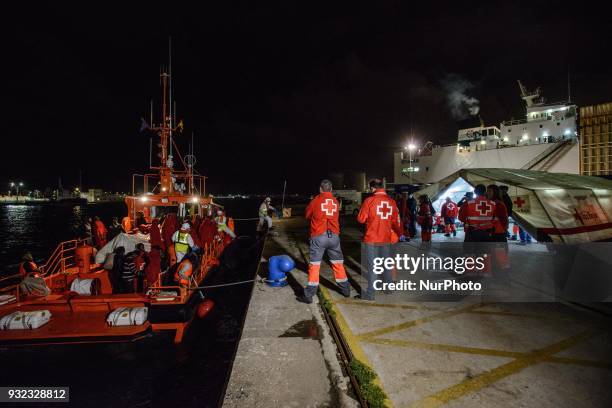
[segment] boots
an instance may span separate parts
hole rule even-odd
[[[309,285],[304,288],[304,290],[303,295],[298,297],[297,296],[297,300],[303,303],[310,304],[312,303],[313,298],[316,294],[318,289],[318,285],[314,286],[315,285]]]
[[[345,298],[349,298],[350,296],[350,285],[348,281],[343,281],[345,282],[337,282],[337,284],[339,288],[341,293]]]

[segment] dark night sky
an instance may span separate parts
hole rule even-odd
[[[149,99],[159,100],[159,67],[167,61],[167,37],[172,34],[174,45],[174,81],[179,117],[185,120],[187,136],[194,130],[199,171],[209,176],[211,192],[258,191],[281,191],[283,178],[288,180],[289,191],[311,191],[320,177],[335,169],[362,168],[372,174],[391,175],[393,151],[405,144],[411,128],[420,145],[429,139],[443,144],[455,140],[457,125],[450,113],[441,80],[454,73],[475,84],[469,93],[480,100],[481,114],[489,125],[524,114],[515,79],[521,79],[529,87],[541,86],[548,101],[566,98],[568,65],[571,73],[572,99],[582,105],[612,101],[610,12],[600,7],[529,2],[522,6],[491,2],[476,7],[470,2],[439,3],[416,9],[412,2],[384,1],[345,5],[282,2],[273,6],[243,5],[223,0],[199,9],[167,3],[167,8],[148,5],[126,9],[126,4],[86,3],[98,6],[61,6],[58,2],[4,15],[3,65],[10,71],[3,84],[3,100],[11,104],[3,115],[5,149],[0,162],[0,183],[22,179],[31,187],[55,184],[59,175],[69,187],[77,182],[78,169],[82,169],[84,186],[129,190],[131,172],[143,172],[148,164],[148,138],[136,133],[140,116],[148,116]],[[185,147],[189,136],[178,140]]]

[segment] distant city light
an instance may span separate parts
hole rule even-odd
[[[503,139],[504,142],[508,142],[509,140],[508,136],[504,136]]]
[[[550,134],[546,131],[544,131],[542,135],[544,136],[542,137],[548,137],[549,135]]]

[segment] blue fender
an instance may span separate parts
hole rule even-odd
[[[295,268],[295,264],[294,260],[290,257],[286,255],[281,255],[277,256],[269,257],[269,273],[268,278],[266,282],[269,286],[276,287],[282,287],[288,284],[286,276],[286,273],[290,271]]]

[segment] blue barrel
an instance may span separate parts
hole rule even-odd
[[[268,278],[266,282],[269,286],[276,287],[282,287],[288,284],[287,280],[286,273],[290,271],[295,267],[295,263],[292,258],[286,255],[280,255],[276,256],[270,257],[269,262],[269,273]]]

